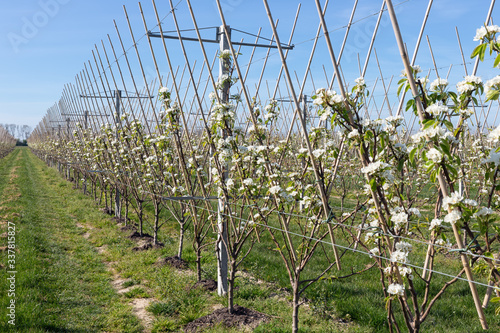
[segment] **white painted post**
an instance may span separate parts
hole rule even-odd
[[[218,209],[218,229],[217,252],[218,257],[217,264],[217,271],[218,275],[217,279],[218,285],[218,294],[222,296],[226,294],[228,290],[228,282],[227,278],[228,272],[228,265],[227,242],[228,238],[227,229],[227,220],[224,215],[225,211],[225,198],[221,196],[220,191],[219,190]],[[228,26],[227,29],[229,36],[226,36],[224,26],[219,27],[220,52],[222,52],[229,49],[228,39],[230,38],[230,29]],[[219,83],[224,75],[229,75],[229,62],[221,57],[219,64]],[[229,103],[229,91],[230,85],[227,83],[222,86],[220,99],[222,103]],[[227,178],[227,166],[224,165],[223,177],[221,181],[225,182]],[[223,138],[227,137],[227,133],[222,133]]]
[[[115,90],[115,108],[116,116],[115,114],[116,120],[115,118],[116,130],[116,136],[117,140],[119,138],[118,133],[120,121],[120,109],[121,95],[122,91],[120,90]],[[116,217],[120,218],[121,214],[121,210],[120,193],[119,188],[120,187],[116,186],[115,191],[115,217]]]
[[[86,132],[88,128],[88,118],[89,112],[90,111],[86,110],[84,112],[84,126]],[[87,193],[87,177],[85,173],[84,175],[83,188],[83,192],[85,196]]]

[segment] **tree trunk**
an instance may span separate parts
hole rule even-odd
[[[155,213],[154,227],[153,244],[156,245],[157,243],[157,238],[158,232],[159,226],[158,228],[159,222],[159,204],[156,200],[154,203]]]
[[[201,281],[201,257],[202,259],[201,253],[201,249],[200,245],[197,240],[197,243],[195,247],[196,257],[196,261],[197,277],[197,281]]]
[[[180,228],[179,242],[178,253],[178,258],[181,259],[182,257],[183,245],[185,229],[185,222],[184,215],[181,219]]]
[[[234,311],[234,284],[236,272],[236,262],[232,259],[229,264],[230,268],[228,282],[228,294],[227,292],[228,298],[228,311],[231,315]]]
[[[138,201],[139,217],[138,215],[139,221],[139,233],[142,238],[143,234],[143,203],[142,201]]]
[[[105,207],[107,213],[108,211],[108,203],[107,190],[106,185],[103,190],[105,201]]]
[[[120,195],[120,190],[118,186],[117,185],[114,189],[114,199],[115,213],[115,217],[118,218],[118,222],[120,220],[121,216],[121,199],[122,195]]]
[[[292,333],[297,333],[298,331],[298,326],[299,300],[299,293],[298,278],[292,285],[293,298],[292,303],[293,312],[292,313]]]
[[[128,221],[129,205],[129,200],[127,199],[125,199],[125,221],[124,223],[126,227],[128,225]]]

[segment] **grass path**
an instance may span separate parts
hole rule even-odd
[[[16,227],[15,244],[18,252],[15,252],[15,328],[9,321],[7,306],[13,297],[9,297],[9,267],[5,267],[0,270],[0,331],[33,332],[141,332],[142,328],[137,318],[133,315],[131,307],[118,295],[110,283],[110,274],[98,255],[95,248],[83,235],[84,231],[76,225],[90,217],[85,214],[87,210],[79,208],[85,198],[72,190],[70,185],[61,179],[54,170],[49,169],[26,149],[17,149],[0,162],[0,233],[7,232],[7,221]],[[7,252],[2,251],[0,264],[7,266]],[[0,246],[7,246],[8,238],[1,238]]]

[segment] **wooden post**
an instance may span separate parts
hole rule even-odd
[[[416,85],[415,81],[414,81],[410,64],[404,45],[397,20],[391,0],[385,0],[393,27],[398,46],[408,79],[408,82],[412,91],[420,120],[420,121],[424,121],[424,112]],[[471,269],[469,265],[468,259],[465,253],[461,253],[461,259],[469,284],[479,318],[483,329],[488,329],[488,327],[477,291],[475,285]],[[438,173],[438,180],[443,198],[449,195],[448,187],[442,173]],[[463,242],[458,228],[455,224],[452,224],[453,231],[458,248],[460,249],[464,248]]]

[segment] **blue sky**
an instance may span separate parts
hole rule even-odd
[[[18,0],[0,2],[0,119],[0,123],[26,124],[34,127],[42,119],[48,108],[59,100],[65,84],[75,81],[75,77],[83,68],[83,64],[92,58],[91,49],[109,34],[114,42],[118,45],[113,19],[115,19],[127,47],[132,45],[125,18],[122,5],[126,5],[137,40],[145,34],[138,8],[137,1],[119,0],[98,1],[94,0]],[[429,36],[441,76],[446,76],[450,65],[454,63],[450,76],[450,82],[455,83],[463,77],[464,72],[454,27],[458,27],[467,61],[476,42],[472,41],[475,31],[484,22],[491,0],[435,0],[425,33]],[[364,61],[376,16],[382,2],[373,0],[359,0],[353,26],[341,64],[346,80],[352,82],[359,74],[357,55]],[[221,0],[228,23],[234,28],[257,34],[258,27],[263,27],[262,36],[271,37],[272,32],[261,0]],[[292,42],[298,46],[289,54],[289,66],[302,78],[318,22],[317,11],[313,1],[303,1],[296,32]],[[391,88],[395,88],[402,66],[387,13],[384,17],[375,45],[384,76],[387,80],[395,74]],[[397,10],[400,26],[410,54],[413,50],[427,4],[425,0],[393,0]],[[332,0],[327,13],[327,21],[335,50],[339,50],[354,0],[338,1]],[[280,19],[279,31],[283,43],[287,41],[299,1],[293,0],[269,0],[274,19]],[[220,26],[220,17],[213,2],[205,0],[192,0],[199,27]],[[316,77],[323,76],[323,63],[327,72],[331,74],[331,64],[324,42],[320,41],[319,46],[312,69]],[[425,71],[433,66],[425,35],[416,61]],[[184,1],[174,0],[178,7],[177,15],[182,28],[191,28],[192,24]],[[374,56],[372,57],[366,79],[370,86],[379,75]],[[486,80],[498,74],[496,70],[492,70],[489,62],[480,65],[478,73]],[[145,1],[143,6],[147,21],[152,24],[155,20],[150,1]],[[162,18],[168,14],[168,1],[156,0]],[[172,55],[179,65],[183,61],[176,46],[172,46]],[[200,55],[198,45],[189,45],[189,51],[193,58]],[[279,69],[280,59],[275,53],[268,64]],[[168,16],[165,23],[165,30],[174,29],[172,21]],[[245,37],[245,41],[253,42],[254,38],[235,33],[234,38]],[[258,50],[254,59],[263,58],[266,50]],[[207,37],[211,39],[215,33],[211,30],[206,30]],[[256,66],[253,76],[258,77],[260,66]],[[141,39],[141,47],[147,47],[146,40]],[[493,13],[494,20],[500,9],[496,8]],[[244,56],[248,56],[251,50],[243,50]],[[431,79],[435,78],[435,73],[431,73]],[[216,46],[208,52],[215,52]]]

